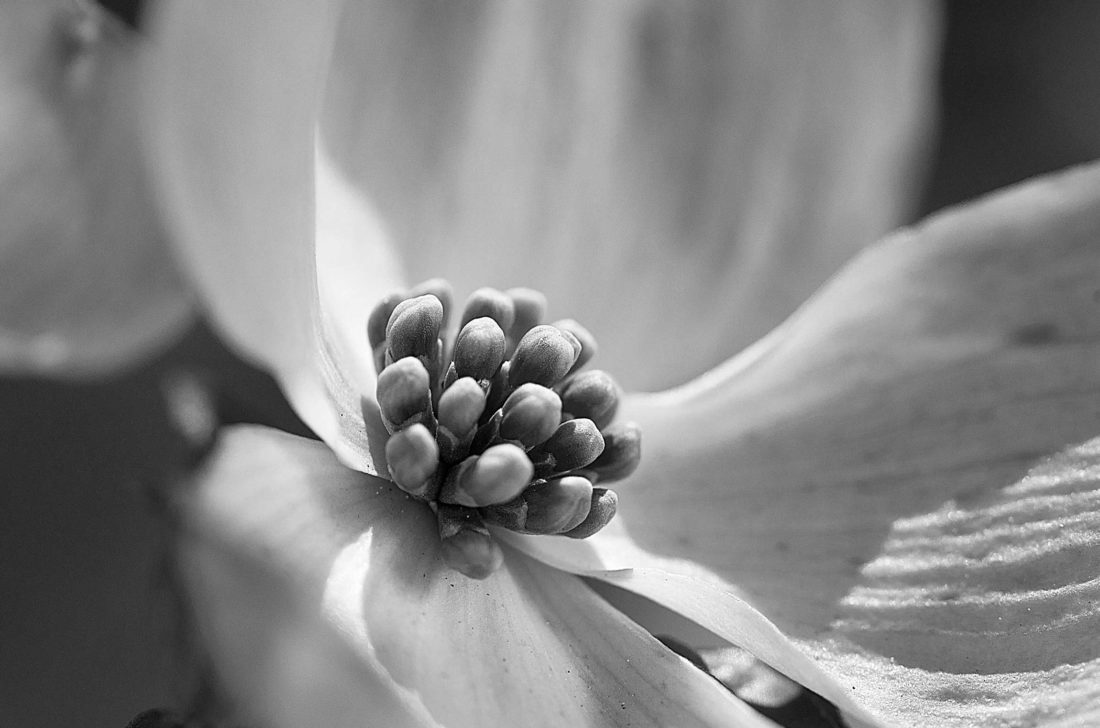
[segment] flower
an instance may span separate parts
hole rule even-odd
[[[170,260],[135,139],[137,134],[138,43],[131,33],[90,2],[7,3],[0,10],[0,97],[0,291],[0,371],[82,378],[119,370],[173,340],[191,319],[191,297]]]
[[[189,581],[223,675],[245,701],[275,725],[348,722],[494,724],[752,721],[752,717],[563,573],[584,574],[642,595],[736,643],[833,701],[858,725],[1086,723],[1095,713],[1092,577],[1095,444],[1071,447],[1021,479],[1031,461],[1094,434],[1098,407],[1095,361],[1100,175],[1093,167],[1020,187],[904,231],[857,258],[789,321],[743,354],[676,390],[633,399],[625,406],[647,429],[647,454],[621,506],[631,535],[663,558],[639,550],[617,529],[584,542],[511,538],[505,568],[486,583],[447,579],[419,510],[366,472],[376,463],[358,405],[374,380],[361,333],[366,312],[401,276],[383,227],[418,245],[411,258],[492,270],[494,258],[458,259],[433,237],[433,215],[485,214],[444,197],[421,215],[399,215],[411,185],[397,161],[439,152],[362,140],[378,167],[360,171],[379,209],[371,212],[316,140],[316,102],[331,19],[286,8],[260,13],[222,7],[215,25],[179,6],[165,20],[154,135],[165,198],[198,283],[227,335],[281,377],[290,399],[344,465],[323,446],[254,428],[226,434],[192,501],[199,537],[186,543]],[[723,327],[722,308],[690,307],[682,341],[703,346]],[[389,52],[430,53],[447,43],[401,46],[403,13],[376,6],[380,36],[400,39]],[[336,75],[328,90],[336,125],[347,88]],[[608,349],[645,372],[650,351]],[[400,80],[417,90],[456,92],[413,74]],[[393,125],[435,122],[399,112]],[[677,346],[664,364],[690,366]],[[648,341],[666,343],[668,331],[653,327]],[[349,38],[369,26],[342,21]],[[726,577],[726,582],[682,559],[695,560]],[[236,53],[246,28],[251,47]],[[546,627],[559,619],[564,635]]]

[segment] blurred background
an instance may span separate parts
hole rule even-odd
[[[161,510],[154,497],[166,463],[178,462],[184,452],[161,413],[161,379],[180,364],[227,373],[246,401],[261,403],[263,420],[292,429],[294,423],[270,381],[239,363],[199,323],[181,344],[145,367],[112,381],[82,386],[19,378],[0,382],[0,563],[0,726],[123,726],[140,711],[157,706],[183,706],[191,697],[193,670],[181,655]],[[1023,179],[1100,156],[1100,3],[1081,0],[1031,3],[1020,0],[987,0],[948,3],[941,71],[941,119],[939,137],[920,196],[920,215]],[[140,26],[141,1],[103,3],[129,22]]]

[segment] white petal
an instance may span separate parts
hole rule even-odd
[[[875,247],[856,260],[784,326],[744,357],[677,391],[629,402],[626,415],[641,421],[646,435],[645,459],[637,474],[623,486],[620,505],[641,544],[656,552],[691,558],[714,568],[785,631],[805,643],[843,679],[853,676],[857,697],[904,723],[934,703],[939,717],[929,724],[988,724],[983,716],[1016,724],[1054,717],[1054,705],[1078,712],[1096,703],[1088,687],[1100,649],[1087,596],[1096,569],[1090,541],[1078,530],[1092,519],[1095,479],[1068,468],[1046,491],[1035,478],[1015,484],[1037,458],[1095,434],[1100,410],[1100,287],[1100,168],[1091,167],[1032,182],[934,218]]]
[[[877,557],[863,567],[858,585],[845,595],[829,631],[805,645],[825,669],[859,686],[858,699],[902,725],[972,726],[1013,725],[1095,725],[1100,719],[1100,544],[1100,440],[1094,439],[1032,469],[1026,477],[986,496],[943,505],[938,511],[895,521]],[[905,695],[898,695],[898,685],[906,686]]]
[[[807,625],[822,626],[862,565],[878,552],[889,525],[897,518],[932,511],[951,498],[967,498],[1013,481],[1036,458],[1089,435],[1096,427],[1100,367],[1096,367],[1097,282],[1100,277],[1100,168],[1087,168],[1025,185],[936,217],[865,252],[757,350],[680,389],[630,402],[624,416],[641,421],[646,438],[643,465],[624,490],[622,506],[639,539],[658,552],[693,557],[732,577],[768,611]]]
[[[325,82],[336,3],[209,3],[189,2],[164,3],[153,27],[157,41],[148,80],[149,131],[161,189],[178,244],[215,321],[244,354],[275,372],[300,416],[354,468],[375,471],[359,398],[373,396],[374,373],[370,365],[364,326],[372,304],[397,283],[396,268],[376,217],[330,167],[322,150],[315,150],[317,105]]]
[[[378,695],[384,707],[452,727],[498,725],[551,726],[685,726],[770,725],[711,679],[674,654],[589,591],[579,580],[508,550],[504,568],[485,581],[472,581],[446,568],[440,560],[434,517],[427,507],[406,497],[385,481],[344,469],[321,444],[260,428],[228,429],[188,506],[190,529],[185,563],[207,639],[222,662],[222,675],[242,698],[259,701],[253,712],[278,718],[287,694],[315,706],[317,694],[337,705],[355,704],[347,689]],[[241,603],[239,599],[258,587],[264,590]]]
[[[0,371],[72,376],[101,375],[149,356],[181,334],[190,317],[190,297],[176,274],[148,191],[139,148],[134,144],[137,41],[127,30],[93,8],[75,8],[72,3],[6,3],[0,9]]]
[[[710,3],[471,3],[441,7],[436,2],[382,1],[350,4],[341,26],[323,129],[338,162],[367,191],[401,243],[414,278],[444,275],[464,294],[481,285],[535,285],[550,294],[553,316],[575,316],[591,328],[602,344],[601,365],[615,372],[629,389],[648,389],[683,382],[729,356],[777,323],[849,256],[899,222],[914,187],[909,175],[925,125],[934,53],[935,14],[926,2],[780,5],[772,2]]]
[[[505,540],[525,553],[551,566],[576,574],[592,577],[645,598],[706,629],[714,636],[749,650],[759,658],[798,682],[831,700],[850,717],[875,726],[879,722],[852,697],[849,690],[807,656],[805,649],[789,639],[765,616],[747,602],[738,589],[704,568],[685,560],[663,558],[644,551],[632,542],[619,517],[596,536],[580,542],[559,538],[506,535]],[[655,623],[671,630],[684,627],[644,602],[607,593],[613,603],[628,606],[628,614],[643,624]]]

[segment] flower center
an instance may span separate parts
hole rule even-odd
[[[596,353],[596,342],[588,331],[571,319],[542,325],[547,299],[531,289],[478,289],[467,299],[455,338],[446,340],[452,297],[450,284],[433,279],[380,302],[371,313],[367,328],[378,376],[377,397],[383,422],[390,433],[385,452],[393,482],[408,494],[429,504],[437,516],[443,557],[449,566],[471,578],[485,578],[499,567],[504,557],[488,526],[493,525],[521,533],[585,538],[601,530],[615,514],[618,495],[604,485],[632,474],[640,458],[640,431],[634,423],[612,423],[619,403],[619,386],[608,373],[581,369]]]

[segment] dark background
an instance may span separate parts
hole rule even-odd
[[[155,496],[166,463],[178,462],[183,452],[161,412],[160,382],[164,373],[182,365],[226,372],[249,401],[278,403],[272,383],[238,363],[199,325],[184,342],[152,364],[115,381],[80,386],[24,379],[0,380],[0,630],[0,726],[124,726],[137,712],[156,706],[182,706],[191,698],[193,669],[180,654],[162,517]],[[939,141],[920,206],[922,214],[1037,174],[1100,156],[1100,4],[1087,0],[1048,2],[984,0],[949,4],[942,67],[942,121]],[[141,2],[106,3],[134,22]],[[290,426],[293,421],[274,404],[261,419]]]

